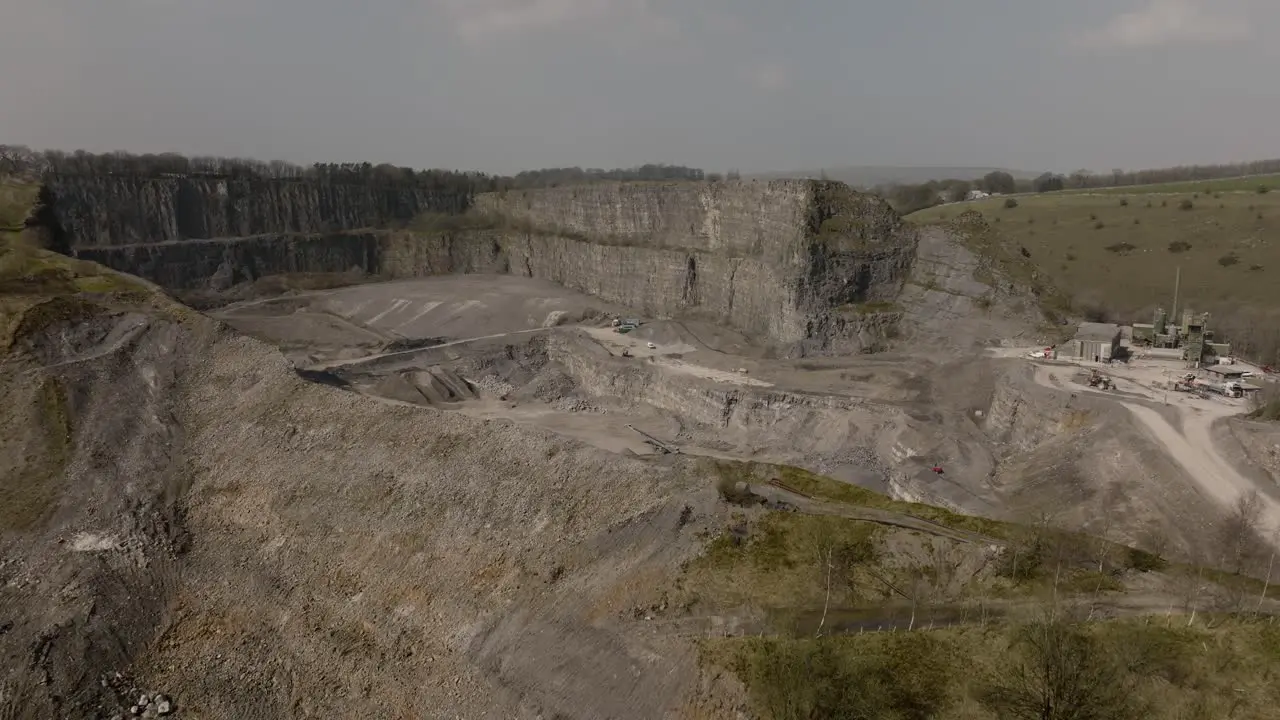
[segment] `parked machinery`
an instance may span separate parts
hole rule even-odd
[[[1206,381],[1197,377],[1194,373],[1187,373],[1171,384],[1171,389],[1178,392],[1192,393],[1203,399],[1210,400],[1212,394],[1235,398],[1243,397],[1243,388],[1239,383],[1233,382],[1217,383]]]

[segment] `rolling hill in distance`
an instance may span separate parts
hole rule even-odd
[[[841,181],[855,187],[873,187],[879,185],[904,184],[919,184],[934,180],[948,179],[971,180],[980,178],[994,170],[1002,170],[1009,173],[1016,179],[1032,180],[1042,173],[991,167],[895,166],[847,165],[827,168],[751,174],[751,178],[766,180],[796,178],[818,178],[825,174],[828,179]]]

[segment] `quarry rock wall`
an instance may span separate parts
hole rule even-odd
[[[758,257],[774,264],[799,264],[812,197],[807,182],[743,183],[654,183],[611,183],[483,194],[476,199],[475,209],[567,235],[595,238],[617,244],[713,253],[734,257]]]
[[[51,181],[49,206],[68,253],[149,279],[171,289],[221,289],[277,273],[357,272],[382,278],[403,278],[456,273],[509,273],[549,280],[656,317],[690,316],[724,323],[800,355],[857,352],[875,344],[898,319],[885,309],[899,293],[916,257],[917,233],[879,199],[854,192],[842,184],[812,181],[705,183],[615,183],[484,194],[474,198],[474,212],[449,229],[388,229],[421,212],[448,211],[446,197],[286,181],[253,183],[246,181],[77,177]]]
[[[789,438],[792,449],[814,452],[834,452],[844,449],[859,432],[856,420],[867,420],[855,413],[876,411],[861,399],[799,394],[767,387],[744,385],[733,387],[710,384],[694,375],[678,372],[662,362],[637,364],[611,357],[595,343],[577,335],[560,335],[548,343],[548,358],[564,367],[578,389],[595,398],[622,398],[677,414],[682,418],[720,431],[754,439],[761,432]]]
[[[498,248],[492,259],[471,257],[472,267],[500,268],[509,273],[546,280],[632,308],[650,317],[700,316],[765,336],[779,339],[804,337],[802,320],[795,311],[794,290],[781,270],[756,258],[726,256],[713,253],[695,253],[678,249],[596,243],[584,238],[524,231],[491,231],[476,235],[471,247]]]
[[[232,239],[196,239],[177,242],[115,246],[89,246],[73,250],[74,256],[142,277],[170,290],[207,289],[220,290],[261,277],[289,273],[358,271],[373,273],[381,266],[381,253],[385,241],[383,232],[368,231],[304,235],[271,234]]]
[[[206,177],[150,177],[69,175],[46,178],[42,200],[48,203],[65,237],[65,244],[74,249],[291,233],[326,233],[382,227],[408,221],[423,212],[461,212],[467,210],[461,196],[432,192],[424,189],[387,186],[325,183],[291,179],[241,179]]]
[[[858,312],[854,306],[883,303],[897,297],[914,259],[918,236],[886,203],[837,183],[810,181],[714,183],[617,183],[488,194],[476,199],[476,210],[553,237],[587,241],[597,248],[595,258],[582,258],[588,266],[565,271],[576,283],[550,278],[596,295],[662,315],[697,313],[790,346],[800,353],[856,351],[868,345],[886,319]],[[636,279],[632,270],[639,259],[642,276]]]
[[[1011,452],[1028,452],[1057,434],[1067,412],[1068,399],[1057,393],[1024,383],[1018,383],[1009,378],[1004,378],[1004,382],[997,384],[988,408],[981,420],[983,429],[992,439],[1008,448]]]
[[[1074,435],[1095,426],[1106,413],[1107,404],[1087,394],[1072,394],[1070,383],[1074,368],[1063,367],[1060,374],[1054,373],[1067,392],[1057,391],[1037,385],[1033,379],[1034,370],[1029,366],[1010,363],[1000,372],[987,408],[979,423],[985,435],[998,444],[1004,454],[1028,453],[1054,439]]]

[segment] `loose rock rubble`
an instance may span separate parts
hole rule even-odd
[[[96,717],[105,720],[128,720],[132,718],[149,718],[178,717],[176,703],[167,693],[140,689],[130,677],[120,672],[114,672],[101,677],[98,684],[102,690],[101,696],[102,700]]]

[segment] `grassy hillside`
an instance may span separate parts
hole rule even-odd
[[[39,186],[33,183],[28,183],[0,177],[0,233],[15,231],[21,229],[31,207],[35,201]]]
[[[1190,194],[1194,193],[1209,194],[1217,192],[1248,192],[1257,193],[1260,188],[1265,188],[1269,191],[1280,191],[1280,173],[1210,180],[1152,184],[1136,186],[1066,190],[1054,194],[1105,194],[1120,195],[1131,194],[1138,195],[1179,193]]]
[[[1176,271],[1181,268],[1180,306],[1214,312],[1213,324],[1237,342],[1264,344],[1256,335],[1277,324],[1275,313],[1280,307],[1274,274],[1280,270],[1280,182],[1276,191],[1161,192],[1156,185],[1119,192],[1060,193],[992,199],[934,207],[908,216],[914,223],[950,222],[969,209],[981,213],[1007,249],[1032,261],[1050,282],[1072,298],[1077,313],[1104,319],[1146,321],[1156,306],[1171,307]],[[1223,187],[1242,182],[1256,187],[1258,178],[1221,182]]]
[[[737,627],[685,625],[686,630],[711,636],[700,643],[703,664],[729,671],[744,684],[754,710],[766,719],[851,718],[1159,718],[1264,718],[1280,701],[1280,630],[1272,617],[1280,591],[1253,578],[1168,563],[1148,553],[1076,534],[969,518],[921,505],[897,502],[798,469],[719,462],[721,497],[739,507],[701,557],[687,564],[674,597],[666,598],[654,616],[673,606],[676,616],[755,618]],[[1074,711],[1088,708],[1093,714],[1039,714],[1046,693],[1070,694]],[[771,480],[793,490],[790,508],[767,501]]]
[[[828,168],[754,174],[749,176],[758,179],[808,178],[818,178],[824,175],[830,180],[844,182],[855,187],[873,187],[879,185],[904,184],[916,184],[945,179],[976,180],[993,171],[1000,170],[1011,173],[1016,179],[1033,179],[1038,173],[989,167],[923,167],[901,166],[834,166]]]
[[[119,303],[130,307],[156,298],[169,307],[157,289],[134,277],[116,272],[92,262],[74,259],[32,247],[17,237],[0,237],[0,353],[9,350],[13,344],[52,325],[71,323],[89,315],[108,311]]]
[[[1267,620],[1219,618],[1213,624],[1191,626],[1170,617],[1139,620],[1114,620],[1085,624],[1039,621],[1019,626],[966,626],[911,633],[876,633],[816,639],[738,638],[703,642],[704,656],[717,665],[732,669],[744,682],[757,709],[773,720],[797,720],[817,717],[975,720],[1060,718],[1216,720],[1222,718],[1274,718],[1280,699],[1280,685],[1275,682],[1280,659],[1280,628]],[[1041,714],[1050,697],[1063,704],[1057,710]]]

